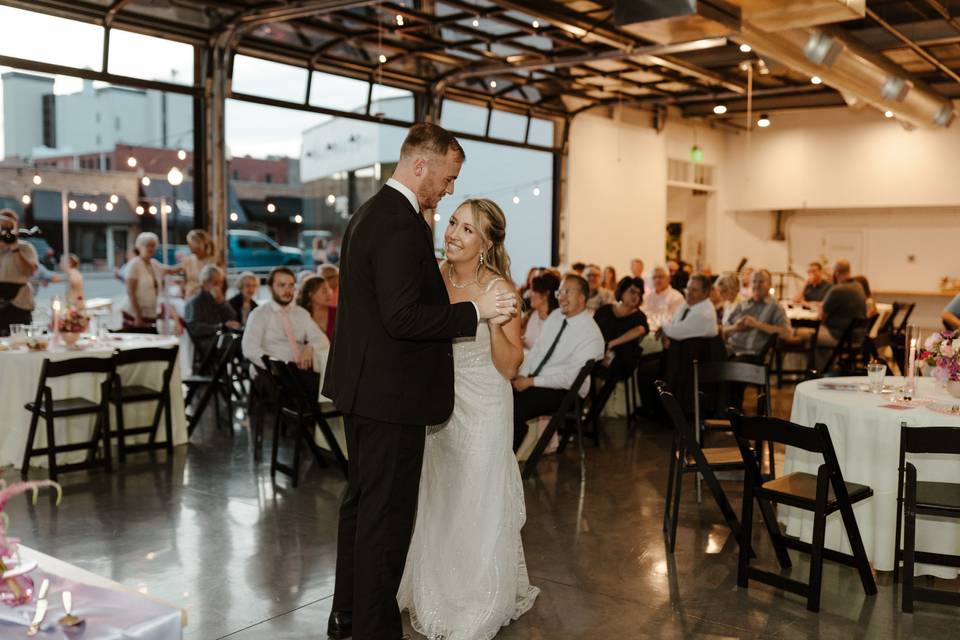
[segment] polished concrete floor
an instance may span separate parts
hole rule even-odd
[[[588,445],[584,479],[575,448],[542,462],[538,478],[526,482],[528,521],[523,533],[531,580],[543,590],[534,609],[497,636],[504,639],[557,640],[593,638],[865,638],[956,638],[959,613],[955,608],[921,603],[913,616],[899,613],[899,587],[881,574],[879,595],[865,598],[854,570],[825,563],[821,614],[808,613],[801,599],[758,584],[746,591],[736,588],[736,547],[711,501],[697,504],[691,482],[685,484],[676,554],[666,554],[660,526],[671,433],[650,422],[629,436],[623,421],[610,420],[600,450]],[[335,469],[305,465],[303,481],[295,490],[285,478],[271,483],[268,465],[253,462],[246,430],[241,427],[233,438],[207,424],[167,462],[163,454],[133,456],[121,470],[111,475],[82,472],[63,476],[64,501],[56,508],[42,496],[36,507],[20,496],[8,506],[13,534],[21,536],[28,545],[188,609],[189,621],[184,637],[198,640],[323,638],[333,587],[337,507],[344,484]],[[755,538],[761,561],[773,560],[769,543],[760,534]],[[739,510],[740,492],[737,481],[723,482],[735,509]],[[777,414],[789,414],[790,391],[777,395]],[[794,553],[796,570],[804,579],[808,565]]]

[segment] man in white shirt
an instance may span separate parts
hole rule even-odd
[[[242,350],[245,357],[256,366],[263,369],[263,355],[286,362],[295,362],[300,369],[312,371],[314,350],[329,348],[329,341],[313,320],[307,310],[293,303],[295,291],[295,276],[288,267],[277,267],[270,272],[267,282],[273,300],[259,306],[249,314],[242,341]]]
[[[645,293],[642,309],[651,324],[658,327],[673,317],[684,301],[683,294],[671,287],[669,274],[666,268],[662,266],[658,266],[653,269],[652,276],[653,285],[652,290]]]
[[[687,287],[686,302],[680,306],[670,322],[661,327],[660,332],[665,347],[669,346],[669,340],[684,340],[694,338],[706,338],[718,336],[718,326],[716,310],[709,298],[710,284],[709,280],[705,275],[698,274],[690,277]]]
[[[563,280],[557,293],[559,308],[551,313],[545,321],[541,332],[520,368],[518,377],[513,381],[514,393],[514,452],[522,444],[527,432],[527,421],[536,417],[552,414],[560,405],[565,395],[588,360],[600,360],[604,354],[604,339],[598,327],[586,309],[589,287],[586,279],[569,273]],[[589,378],[579,389],[580,397],[585,397],[589,389]]]

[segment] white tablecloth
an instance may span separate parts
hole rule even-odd
[[[929,405],[906,409],[891,409],[880,406],[893,402],[892,394],[873,395],[866,392],[818,389],[819,381],[813,380],[797,385],[791,416],[793,422],[807,426],[822,422],[828,426],[845,481],[869,485],[874,490],[874,496],[855,505],[854,509],[867,554],[876,570],[893,571],[896,525],[896,507],[900,430],[901,421],[910,426],[960,426],[960,417],[934,412]],[[916,549],[960,555],[960,528],[955,521],[918,517]],[[917,455],[908,457],[917,467],[919,480],[960,482],[960,459],[956,456]],[[787,525],[787,533],[808,542],[812,537],[813,513],[780,506],[779,519]],[[822,458],[788,446],[784,463],[784,474],[799,471],[815,474]],[[934,400],[938,406],[959,405],[960,400],[952,397],[932,378],[918,378],[918,398]],[[827,520],[826,547],[849,552],[850,548],[838,513]],[[957,569],[917,565],[917,573],[952,578],[958,575]],[[866,378],[832,378],[830,382],[866,382]],[[902,386],[903,378],[888,378],[887,383],[893,386]]]
[[[29,430],[30,414],[23,405],[35,398],[44,359],[59,360],[82,357],[109,357],[113,351],[149,347],[173,347],[179,339],[169,336],[126,334],[111,334],[110,338],[100,342],[85,340],[80,343],[81,349],[69,350],[55,343],[49,350],[33,352],[22,348],[0,352],[0,387],[3,391],[4,402],[0,406],[0,466],[21,466]],[[99,402],[101,377],[90,374],[50,380],[54,399],[69,397],[83,397]],[[171,408],[174,446],[188,441],[179,367],[175,367],[171,380]],[[94,422],[92,417],[83,416],[75,418],[54,420],[57,444],[68,444],[89,439]],[[120,376],[125,384],[137,384],[160,389],[164,366],[158,362],[121,367]],[[156,405],[152,402],[130,404],[124,407],[125,426],[133,427],[150,425]],[[81,451],[58,455],[58,460],[66,463],[83,459],[86,454]],[[45,423],[41,418],[34,446],[41,447],[46,445]],[[30,466],[47,466],[46,457],[34,457]],[[164,439],[162,418],[158,439]],[[145,440],[147,435],[138,437]]]

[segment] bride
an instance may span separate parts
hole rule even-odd
[[[428,429],[420,484],[418,514],[398,597],[401,610],[408,609],[414,629],[432,640],[490,640],[505,625],[530,610],[540,590],[529,583],[520,532],[525,520],[523,488],[517,462],[512,451],[513,426],[511,378],[515,377],[523,358],[519,317],[502,324],[495,319],[479,327],[475,338],[454,341],[455,401],[453,413],[445,424]],[[497,204],[484,198],[465,201],[452,215],[444,237],[447,259],[440,265],[451,303],[473,300],[492,287],[515,292],[510,280],[509,260],[504,247],[506,217]]]

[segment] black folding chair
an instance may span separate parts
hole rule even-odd
[[[821,324],[821,320],[795,319],[790,322],[794,330],[801,330],[800,334],[788,340],[780,340],[777,344],[774,356],[777,374],[777,388],[782,388],[785,374],[790,375],[800,375],[802,379],[809,379],[813,374],[816,368],[815,356]],[[802,354],[806,356],[806,364],[804,369],[800,370],[783,369],[784,358],[789,354]]]
[[[53,361],[44,358],[35,399],[24,406],[32,415],[25,449],[21,475],[24,480],[28,479],[30,461],[35,457],[47,456],[50,479],[56,481],[59,473],[64,472],[102,467],[108,472],[112,471],[109,425],[109,398],[115,372],[115,358],[91,358],[87,357]],[[50,380],[78,375],[99,375],[104,377],[100,384],[100,399],[96,401],[83,397],[71,397],[54,400]],[[54,423],[55,418],[69,418],[84,415],[96,416],[91,437],[88,441],[56,445]],[[83,462],[61,464],[57,463],[57,454],[86,449],[88,455]],[[39,448],[33,446],[39,419],[44,417],[46,429],[46,446]],[[96,461],[97,447],[102,445],[102,458]]]
[[[723,362],[694,363],[694,385],[697,392],[694,397],[694,424],[698,425],[700,442],[704,444],[706,435],[711,432],[733,432],[733,427],[728,417],[707,417],[704,408],[704,401],[709,391],[714,399],[714,415],[720,411],[726,416],[726,407],[739,405],[743,390],[748,387],[756,390],[756,416],[769,416],[771,399],[768,368],[764,365],[742,362],[728,361]],[[775,477],[775,456],[773,444],[768,445],[769,477]],[[757,441],[756,446],[756,456],[762,456],[763,441]]]
[[[598,363],[593,370],[594,378],[602,379],[602,384],[591,400],[590,406],[583,424],[590,428],[589,434],[594,440],[596,445],[599,446],[599,429],[600,416],[619,384],[623,384],[625,395],[624,395],[628,427],[631,427],[637,405],[637,382],[636,377],[639,364],[639,358],[642,354],[642,349],[638,349],[637,360],[626,375],[615,376],[609,371],[605,371],[605,375],[601,378],[600,373],[603,368]]]
[[[873,496],[873,490],[868,486],[844,481],[828,429],[823,423],[810,428],[769,417],[748,417],[735,413],[731,415],[739,448],[747,464],[744,483],[741,537],[737,581],[740,587],[747,588],[750,579],[806,597],[808,611],[817,612],[820,606],[823,559],[827,559],[857,568],[865,594],[874,595],[877,589],[851,505]],[[787,547],[810,554],[809,582],[805,583],[771,572],[750,566],[749,543],[752,539],[753,499],[758,501],[765,515],[771,501],[815,513],[812,544],[782,534],[775,520],[763,517],[780,565],[784,569],[791,567]],[[801,472],[796,472],[764,482],[757,460],[751,455],[751,442],[759,439],[781,443],[823,456],[817,475]],[[826,518],[836,511],[840,512],[853,555],[824,548]]]
[[[667,537],[668,553],[674,553],[679,515],[679,509],[683,474],[696,473],[703,478],[734,537],[740,540],[740,524],[715,474],[716,471],[742,470],[746,467],[739,447],[721,447],[703,448],[698,441],[693,424],[683,414],[681,407],[665,382],[657,381],[657,389],[663,408],[675,431],[670,461],[664,511],[663,530]]]
[[[189,388],[184,400],[185,407],[191,407],[193,400],[202,389],[199,401],[188,417],[188,437],[191,436],[211,399],[213,400],[216,423],[219,429],[221,422],[219,398],[223,398],[227,404],[228,422],[228,430],[233,434],[232,395],[229,390],[230,383],[228,367],[239,344],[232,333],[223,332],[218,335],[216,345],[212,353],[214,364],[209,374],[194,374],[184,379],[183,384]]]
[[[850,320],[840,339],[832,350],[819,375],[831,373],[835,371],[841,375],[866,375],[864,357],[864,346],[868,338],[869,327],[872,320],[865,318],[855,318]]]
[[[171,348],[146,348],[117,351],[114,356],[118,372],[114,379],[114,384],[110,399],[116,415],[116,430],[110,434],[118,440],[119,459],[121,463],[125,461],[127,453],[163,449],[172,455],[173,447],[170,383],[174,369],[178,363],[179,345]],[[124,365],[159,363],[165,365],[159,389],[138,385],[124,385],[119,371]],[[125,425],[124,410],[125,405],[143,402],[155,402],[156,406],[151,425],[130,428]],[[149,434],[148,442],[127,445],[126,437]],[[164,417],[165,441],[156,442],[161,416]]]
[[[565,445],[569,432],[567,424],[572,421],[575,425],[576,433],[582,457],[583,455],[583,404],[579,394],[579,389],[590,375],[597,361],[589,360],[583,366],[541,435],[526,462],[523,469],[523,478],[528,478],[532,476],[540,459],[554,434],[561,430],[560,446],[562,450]]]
[[[300,373],[294,365],[264,356],[263,363],[268,373],[272,378],[284,400],[277,403],[277,411],[273,434],[273,447],[271,455],[271,476],[274,477],[278,471],[289,476],[294,487],[298,486],[299,476],[299,463],[304,442],[320,467],[326,467],[327,463],[324,459],[320,448],[314,439],[314,426],[319,426],[328,443],[341,471],[347,475],[347,462],[317,402],[317,396],[309,391],[301,378]],[[279,461],[280,437],[283,425],[291,423],[294,430],[294,450],[290,465]]]
[[[899,581],[901,559],[903,563],[902,611],[908,613],[914,612],[914,601],[921,601],[960,606],[960,593],[938,589],[919,587],[914,585],[915,562],[960,568],[960,555],[943,554],[916,550],[916,519],[918,515],[955,519],[960,519],[960,483],[948,482],[918,481],[915,464],[906,461],[906,454],[943,454],[960,455],[960,427],[909,427],[901,422],[897,509],[896,554],[894,572],[894,582]],[[903,522],[903,549],[901,549],[901,522]]]

